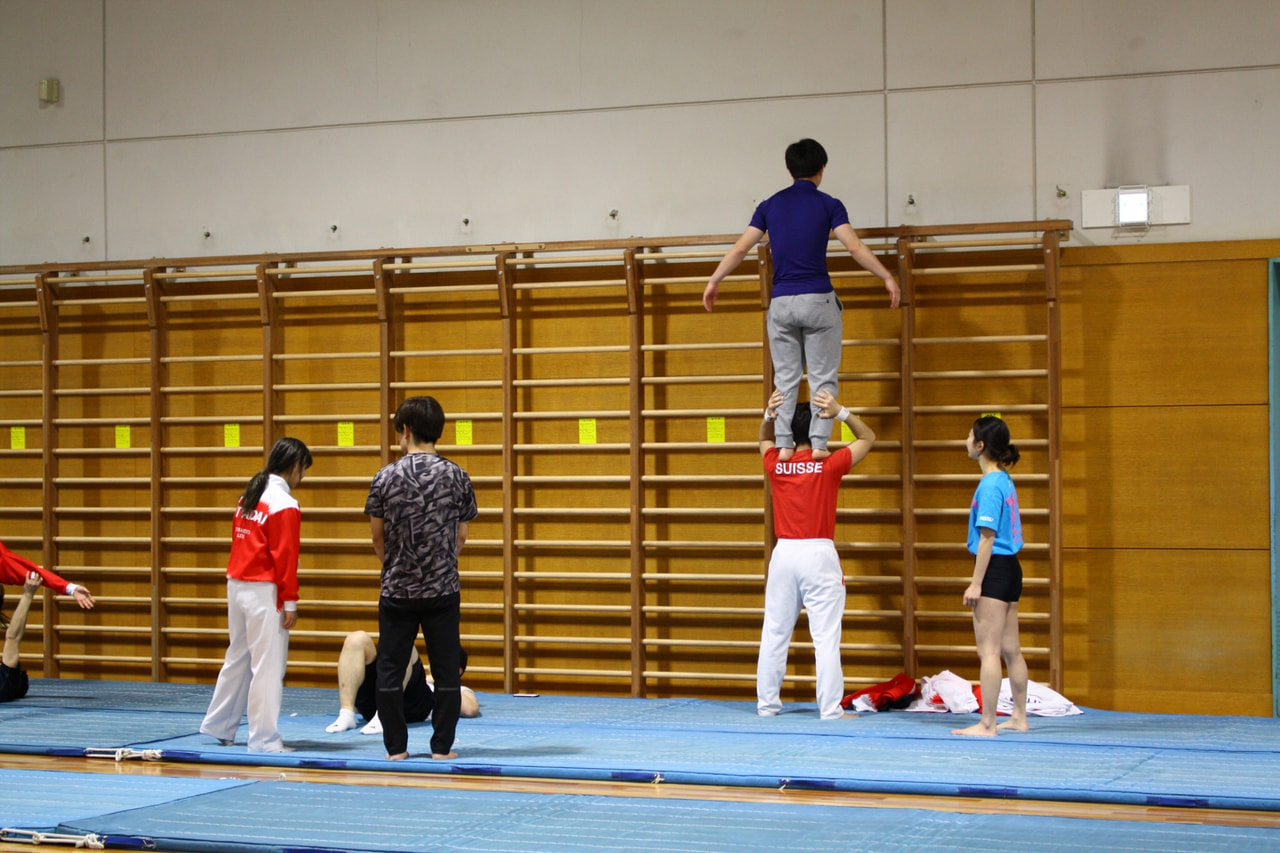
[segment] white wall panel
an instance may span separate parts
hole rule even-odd
[[[487,0],[412,2],[401,0],[223,0],[217,3],[175,3],[170,0],[108,0],[108,134],[112,139],[604,108],[622,106],[857,91],[882,88],[880,0],[812,0],[788,5],[752,0],[708,0],[696,4],[671,0]]]
[[[103,244],[105,235],[102,144],[93,144],[0,150],[0,265],[103,260],[107,247]]]
[[[886,76],[889,89],[1031,80],[1032,75],[1032,7],[1029,0],[981,0],[959,3],[948,0],[888,0],[886,7]]]
[[[1033,219],[1032,89],[1029,84],[975,88],[893,93],[888,96],[888,220],[890,224],[936,224]],[[917,200],[913,208],[905,203],[909,195]]]
[[[1038,196],[1041,216],[1067,216],[1080,226],[1080,190],[1112,187],[1122,184],[1183,184],[1191,186],[1191,225],[1154,226],[1142,239],[1161,241],[1195,241],[1277,237],[1280,232],[1280,159],[1275,156],[1275,140],[1280,137],[1280,69],[1042,84],[1037,93]],[[1074,233],[1073,239],[1088,243],[1137,240],[1133,234],[1116,234],[1105,228]],[[1055,200],[1055,184],[1070,190],[1067,200]]]
[[[0,148],[21,145],[58,144],[102,139],[103,130],[103,33],[101,0],[0,0]],[[52,77],[61,80],[62,100],[49,106],[38,102],[39,80]]]
[[[882,97],[848,96],[778,101],[527,116],[112,143],[107,154],[111,180],[108,199],[112,258],[225,254],[683,234],[741,232],[758,200],[790,183],[782,158],[785,146],[803,132],[825,141],[833,161],[823,188],[843,197],[857,226],[882,225]],[[461,230],[462,217],[471,219],[470,231]]]
[[[1035,0],[1036,78],[1084,77],[1253,66],[1280,63],[1280,4],[1274,0]]]
[[[220,0],[212,3],[163,0],[107,0],[107,138],[118,139],[376,120],[377,45],[376,2],[340,0]]]
[[[585,106],[681,102],[866,91],[883,89],[882,0],[697,0],[588,0],[582,4],[582,99]]]

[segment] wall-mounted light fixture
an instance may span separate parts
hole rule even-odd
[[[1139,185],[1125,185],[1117,188],[1081,191],[1081,228],[1115,228],[1137,232],[1145,231],[1152,226],[1186,224],[1191,222],[1190,187],[1186,185],[1152,186]]]
[[[1148,187],[1144,185],[1122,186],[1117,189],[1116,200],[1116,224],[1122,228],[1148,228],[1150,224],[1150,193]]]

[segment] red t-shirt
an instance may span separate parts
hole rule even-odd
[[[778,448],[771,448],[763,455],[764,469],[771,485],[775,534],[779,539],[834,539],[837,495],[841,480],[851,469],[852,455],[846,445],[822,460],[813,460],[811,449],[799,449],[787,463],[778,460]]]

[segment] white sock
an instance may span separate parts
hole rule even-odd
[[[350,730],[356,728],[357,724],[356,718],[354,712],[348,709],[341,709],[336,721],[326,727],[326,732],[331,733],[335,733]]]
[[[376,712],[372,719],[361,729],[361,733],[367,735],[377,735],[383,733],[382,725]]]

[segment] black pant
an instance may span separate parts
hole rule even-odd
[[[460,640],[460,593],[430,599],[399,599],[381,598],[379,604],[379,636],[377,662],[377,708],[383,731],[384,745],[389,756],[407,752],[408,732],[404,714],[403,679],[413,645],[421,628],[435,685],[431,746],[432,754],[448,754],[452,748],[460,712],[461,651]]]

